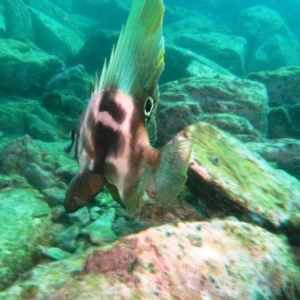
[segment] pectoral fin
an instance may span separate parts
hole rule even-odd
[[[101,190],[104,184],[104,178],[102,175],[89,172],[87,169],[84,169],[74,176],[74,177],[69,185],[65,198],[64,205],[65,208],[68,213],[77,211],[80,208],[84,206],[94,198]]]
[[[192,148],[192,142],[187,140],[181,140],[165,145],[162,149],[162,156],[160,166],[158,170],[153,177],[157,192],[157,197],[160,202],[164,205],[170,204],[173,199],[178,195],[186,181],[187,177],[187,170],[191,154]]]

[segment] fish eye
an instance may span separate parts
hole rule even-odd
[[[144,112],[146,116],[150,116],[151,113],[153,108],[153,99],[150,97],[149,96],[145,103],[144,110]]]

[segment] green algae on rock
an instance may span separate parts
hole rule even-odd
[[[0,85],[1,91],[13,94],[20,94],[24,95],[24,91],[27,91],[36,86],[39,82],[49,79],[53,74],[64,66],[64,63],[57,57],[46,53],[35,47],[31,47],[24,43],[10,39],[0,39],[0,69],[6,72],[0,72]]]
[[[262,222],[266,221],[276,228],[288,228],[293,231],[299,230],[300,226],[300,182],[295,178],[280,170],[273,169],[265,160],[258,158],[247,149],[241,142],[222,131],[206,123],[199,123],[188,127],[177,135],[176,139],[180,139],[187,138],[193,140],[193,149],[192,156],[188,173],[189,176],[187,184],[194,193],[210,207],[219,210],[225,210],[238,216]],[[218,163],[215,162],[217,158]]]
[[[51,240],[51,229],[50,210],[42,198],[43,198],[36,190],[30,189],[12,189],[9,188],[0,190],[0,230],[1,234],[0,245],[0,291],[8,286],[22,274],[37,264],[39,255],[36,251],[36,247],[40,245],[48,245]]]
[[[22,295],[28,291],[28,287],[38,287],[34,290],[36,299],[81,299],[153,299],[157,297],[164,300],[179,299],[228,299],[232,300],[265,298],[266,296],[275,298],[281,296],[283,292],[299,287],[299,270],[293,259],[288,245],[283,237],[275,235],[259,227],[241,222],[216,220],[211,222],[191,222],[171,224],[147,229],[147,230],[121,239],[113,244],[95,248],[80,254],[56,262],[39,265],[28,273],[26,278],[17,282],[11,287],[0,293],[0,299],[22,299]]]

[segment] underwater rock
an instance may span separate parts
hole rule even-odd
[[[73,59],[83,44],[82,38],[74,31],[68,28],[60,23],[56,20],[48,16],[34,8],[30,7],[31,17],[32,15],[32,21],[35,38],[35,44],[42,49],[47,52],[55,55],[60,58],[65,62]]]
[[[8,93],[25,95],[23,94],[40,83],[45,81],[49,78],[56,72],[63,67],[63,62],[58,58],[43,52],[37,48],[33,48],[21,42],[9,39],[0,39],[0,87],[1,91]]]
[[[40,119],[37,115],[31,114],[28,115],[24,117],[26,133],[30,135],[31,137],[35,139],[39,139],[44,141],[51,142],[55,141],[57,139],[56,134],[52,127],[47,123]]]
[[[22,0],[30,7],[32,7],[41,12],[54,19],[63,24],[68,24],[69,26],[71,25],[66,12],[56,5],[51,2],[53,1],[43,0]]]
[[[65,190],[61,189],[57,187],[51,187],[43,189],[42,188],[41,192],[44,196],[49,206],[52,207],[59,205],[62,205],[65,197]]]
[[[238,76],[243,76],[244,72],[244,68],[247,45],[246,40],[242,37],[228,35],[216,32],[204,33],[191,34],[187,34],[185,30],[182,30],[182,36],[178,37],[174,40],[175,45],[188,49],[213,61],[223,67],[227,69],[234,74]]]
[[[118,35],[114,33],[108,32],[101,30],[97,30],[90,34],[87,38],[75,59],[75,61],[80,63],[84,65],[89,71],[94,72],[101,69],[106,58],[110,57],[111,52],[113,45],[117,43]]]
[[[22,274],[34,266],[39,260],[39,256],[36,252],[36,246],[41,245],[47,246],[51,241],[52,224],[50,217],[50,210],[46,203],[42,200],[43,196],[35,190],[31,189],[13,189],[8,188],[0,190],[0,230],[1,234],[0,245],[0,291],[8,286]]]
[[[299,288],[299,270],[292,256],[290,248],[281,236],[274,235],[259,227],[244,223],[232,221],[213,221],[211,222],[201,222],[177,223],[153,228],[121,239],[110,246],[98,247],[91,251],[59,261],[38,266],[28,273],[29,279],[24,279],[1,293],[0,297],[13,297],[17,300],[25,293],[29,284],[36,287],[36,298],[67,299],[91,299],[91,295],[96,295],[96,299],[114,299],[122,297],[122,299],[152,299],[156,298],[165,300],[178,299],[189,299],[250,299],[271,297],[275,299],[285,293],[291,293],[291,299],[296,299],[297,288]]]
[[[278,107],[276,108],[270,108],[268,116],[268,130],[267,137],[270,139],[288,138],[297,137],[297,133],[294,129],[291,123],[290,117],[289,117],[288,113],[284,107]]]
[[[40,190],[46,189],[54,186],[56,184],[55,183],[51,177],[50,173],[45,171],[35,163],[28,163],[24,165],[23,173],[25,177],[32,186],[37,189]]]
[[[64,230],[54,235],[54,243],[61,249],[68,252],[74,252],[76,249],[75,239],[78,237],[79,233],[80,230],[78,226],[74,225],[73,225],[69,227],[68,227]]]
[[[166,46],[165,61],[165,68],[159,80],[160,84],[176,80],[180,78],[185,78],[193,76],[207,76],[207,77],[218,74],[233,75],[234,70],[227,69],[217,60],[212,59],[209,55],[225,55],[225,49],[221,52],[212,52],[220,50],[210,50],[207,56],[205,52],[205,48],[199,45],[192,47],[191,43],[195,44],[197,36],[206,35],[210,32],[226,31],[217,24],[203,15],[193,12],[193,14],[188,17],[183,16],[182,19],[164,28],[164,34]],[[184,39],[191,39],[190,43],[182,42]],[[230,63],[227,58],[226,68]],[[190,15],[190,12],[185,14]],[[221,43],[219,40],[217,44]],[[228,50],[229,53],[232,50]]]
[[[1,116],[0,121],[0,129],[5,136],[9,137],[13,134],[21,135],[28,134],[34,138],[41,139],[47,141],[53,141],[57,139],[57,133],[59,132],[59,128],[57,122],[56,116],[49,113],[44,109],[40,105],[36,100],[23,99],[16,96],[10,96],[7,98],[3,95],[0,99],[0,112]]]
[[[242,35],[246,37],[249,45],[249,54],[250,52],[249,62],[247,68],[247,73],[265,70],[274,70],[283,66],[292,66],[300,64],[300,48],[299,43],[296,37],[289,29],[279,14],[275,11],[267,7],[260,5],[247,8],[240,13],[240,18],[236,26]]]
[[[62,90],[60,91],[56,90],[52,90],[42,96],[41,101],[41,106],[48,112],[54,115],[59,116],[63,118],[64,116],[71,117],[78,119],[84,109],[85,103],[75,96],[73,90]]]
[[[269,124],[269,132],[273,134],[269,138],[300,137],[300,97],[299,99],[300,91],[300,67],[286,67],[272,71],[253,73],[248,75],[248,79],[264,83],[267,89],[269,98],[269,106],[273,108],[279,108],[282,116],[281,121],[285,116],[287,129],[285,132],[281,132],[284,124],[276,124],[276,117],[273,122]],[[277,126],[278,132],[275,127]]]
[[[164,71],[159,79],[159,83],[162,84],[169,82],[175,81],[179,79],[190,77],[213,77],[217,75],[234,75],[227,70],[219,65],[208,59],[184,48],[176,46],[173,43],[167,42],[166,46],[165,63],[165,67]]]
[[[73,213],[69,213],[68,216],[69,219],[71,224],[79,224],[82,226],[83,226],[87,225],[90,221],[90,216],[89,211],[87,207],[83,207],[77,211]]]
[[[131,0],[92,0],[88,1],[76,0],[72,0],[72,12],[77,14],[84,14],[88,17],[96,20],[98,24],[97,27],[102,28],[106,30],[116,30],[119,32],[120,29],[124,24],[128,15],[128,12],[131,6],[132,2]],[[100,11],[101,17],[98,16]]]
[[[221,126],[221,128],[236,135],[243,136],[241,135],[265,136],[267,127],[267,106],[268,100],[266,90],[264,86],[255,82],[247,80],[242,80],[236,77],[221,75],[211,77],[196,77],[179,80],[161,86],[160,91],[160,105],[157,113],[158,143],[163,144],[168,141],[178,132],[187,126],[204,119],[208,119],[214,124]]]
[[[61,260],[66,258],[70,256],[71,254],[67,252],[60,249],[61,248],[52,247],[48,247],[38,246],[37,249],[44,257],[49,258],[53,260]]]
[[[5,146],[1,152],[0,159],[0,172],[4,174],[22,174],[24,168],[27,163],[33,163],[39,166],[39,167],[43,167],[43,159],[44,151],[30,136],[26,135],[22,137],[12,141]]]
[[[85,235],[88,236],[90,242],[94,244],[104,244],[112,242],[116,240],[117,240],[118,237],[117,236],[111,228],[105,226],[101,226],[103,227],[95,229],[90,229],[88,230],[84,229],[81,231],[81,235]]]
[[[53,3],[65,11],[69,13],[70,13],[72,8],[72,4],[73,0],[52,0]]]
[[[90,94],[90,83],[95,81],[92,77],[87,74],[83,65],[75,65],[77,66],[67,68],[63,70],[59,73],[54,75],[47,83],[46,87],[50,94],[55,92],[55,91],[59,92],[66,97],[67,96],[75,96],[82,100],[89,98]]]
[[[28,40],[33,41],[34,37],[32,23],[30,13],[27,6],[24,4],[23,0],[5,0],[5,11],[6,33],[6,37],[14,39],[21,40],[25,42]]]
[[[0,130],[5,134],[10,134],[8,135],[15,134],[23,135],[26,133],[25,124],[25,117],[31,112],[32,108],[27,105],[23,103],[18,103],[12,99],[12,100],[8,102],[2,97],[0,99],[0,116],[1,114],[0,123]],[[10,120],[14,120],[13,122]]]
[[[300,64],[300,48],[299,43],[297,39],[294,35],[291,35],[290,38],[283,37],[277,34],[273,34],[275,35],[270,36],[259,45],[256,50],[249,62],[248,68],[248,72],[254,72],[268,70],[275,70],[278,68],[285,66],[292,66]]]
[[[283,170],[300,180],[300,141],[291,139],[280,139],[276,140],[264,140],[256,142],[250,143],[245,144],[250,150],[259,154],[265,159],[276,167]]]
[[[113,207],[102,212],[97,220],[89,224],[85,227],[84,228],[85,231],[100,230],[101,230],[102,227],[106,227],[111,228],[114,220],[115,218],[115,210]],[[70,215],[69,213],[68,215]]]
[[[193,140],[193,150],[189,168],[187,185],[190,189],[198,198],[200,202],[204,203],[210,214],[222,212],[226,215],[234,215],[241,219],[257,223],[268,228],[287,230],[291,238],[297,238],[300,226],[300,182],[296,179],[283,171],[272,168],[266,161],[255,156],[238,140],[208,124],[202,123],[198,123],[187,128],[177,135],[175,140],[188,139]]]
[[[4,12],[5,9],[3,5],[0,4],[0,38],[6,37],[5,36],[6,30],[6,26]]]

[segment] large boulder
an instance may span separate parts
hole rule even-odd
[[[293,137],[300,138],[300,67],[287,67],[272,71],[253,73],[248,76],[249,79],[262,83],[266,86],[269,98],[269,105],[271,108],[269,115],[268,138],[275,139],[289,137]]]
[[[67,68],[56,74],[47,82],[46,88],[48,91],[48,93],[52,93],[59,92],[68,96],[75,96],[83,101],[84,100],[89,99],[91,91],[90,86],[91,82],[94,82],[94,78],[91,76],[89,76],[82,65],[77,65],[73,67]],[[75,100],[73,109],[78,109],[78,106]],[[63,111],[68,115],[68,111]]]
[[[50,216],[50,210],[46,203],[42,200],[43,196],[36,191],[31,189],[21,189],[8,188],[0,190],[0,230],[1,234],[0,245],[0,291],[7,287],[22,274],[36,265],[40,257],[36,250],[37,246],[42,245],[46,246],[50,244],[51,239],[52,227]]]
[[[13,39],[24,40],[24,41],[29,40],[33,41],[34,37],[31,18],[30,13],[27,6],[24,4],[23,0],[5,0],[5,10],[6,32],[6,36]]]
[[[188,172],[188,178],[187,185],[205,205],[211,214],[218,212],[222,212],[226,214],[233,214],[239,218],[257,223],[268,228],[287,230],[291,238],[299,241],[300,217],[300,183],[297,179],[282,171],[272,168],[265,160],[257,158],[246,146],[236,139],[210,125],[203,123],[198,123],[187,128],[176,136],[175,140],[188,139],[193,141],[193,149],[192,156]]]
[[[260,136],[265,136],[267,127],[267,103],[268,101],[265,87],[261,84],[247,80],[242,80],[232,76],[220,75],[209,77],[196,77],[175,81],[164,85],[160,87],[161,99],[157,114],[158,136],[158,143],[163,144],[172,138],[176,133],[184,128],[184,127],[204,119],[241,138],[249,136],[255,137]]]
[[[98,299],[153,299],[157,298],[166,300],[177,299],[242,299],[254,299],[268,297],[278,298],[282,293],[289,293],[293,295],[299,285],[299,269],[295,264],[289,247],[283,238],[272,234],[257,226],[252,226],[246,223],[231,221],[213,221],[205,222],[177,223],[149,229],[140,233],[123,238],[111,245],[95,248],[91,251],[56,262],[38,266],[29,272],[23,280],[17,282],[10,288],[0,294],[0,298],[13,299]]]
[[[36,45],[45,51],[51,54],[54,54],[66,61],[74,58],[83,44],[83,39],[74,31],[63,25],[40,11],[36,9],[31,7],[30,10],[32,16],[33,28],[35,37],[35,41]]]
[[[212,20],[201,14],[193,15],[184,18],[166,27],[164,31],[164,35],[166,38],[166,44],[168,47],[175,46],[182,48],[190,55],[194,54],[206,57],[236,75],[242,76],[244,72],[244,67],[247,44],[244,38],[226,34],[222,26],[219,25]],[[180,63],[175,60],[178,67]],[[166,53],[166,58],[168,55],[168,50]]]
[[[117,43],[117,34],[109,32],[105,32],[101,30],[97,30],[90,34],[87,38],[75,59],[78,62],[84,65],[87,69],[93,73],[97,71],[101,70],[105,59],[109,59],[113,46],[113,45]]]
[[[300,180],[300,140],[282,138],[284,139],[270,140],[262,140],[255,142],[250,142],[245,145],[252,151],[257,153],[277,168],[281,169]]]
[[[191,35],[186,33],[185,31],[180,31],[184,34],[182,36],[175,39],[174,42],[177,45],[191,50],[196,53],[204,56],[217,63],[223,67],[227,69],[234,74],[239,76],[243,76],[244,72],[245,57],[247,48],[247,43],[245,39],[241,37],[228,35],[216,32],[204,33],[200,33]]]
[[[249,44],[249,53],[252,53],[247,68],[247,72],[250,72],[266,70],[274,70],[280,67],[298,65],[300,64],[300,48],[299,43],[296,37],[289,29],[281,17],[276,11],[264,6],[253,6],[242,11],[237,25],[242,36],[246,37]]]
[[[163,72],[159,79],[159,83],[162,84],[180,79],[191,77],[214,77],[217,75],[234,75],[230,72],[216,63],[183,47],[176,46],[173,42],[166,43],[165,63],[165,67]]]
[[[131,0],[127,0],[101,1],[94,0],[90,1],[72,0],[72,12],[82,14],[94,19],[99,23],[99,28],[110,30],[115,30],[120,31],[121,26],[125,24],[132,2]]]
[[[52,115],[48,113],[45,109],[41,108],[39,103],[35,101],[26,101],[26,99],[20,99],[16,97],[8,99],[1,98],[0,109],[1,116],[0,123],[0,131],[6,136],[11,136],[12,134],[21,135],[27,134],[34,138],[46,141],[51,142],[57,139],[58,135],[57,134],[66,129],[58,126],[57,121],[58,117]],[[67,127],[72,125],[66,123],[65,126]],[[69,132],[70,126],[67,131]],[[11,122],[12,119],[15,122]]]
[[[25,92],[33,88],[37,85],[43,83],[64,66],[63,62],[58,58],[56,56],[50,55],[36,48],[27,45],[18,41],[10,39],[0,39],[0,88],[3,92],[24,95]]]

